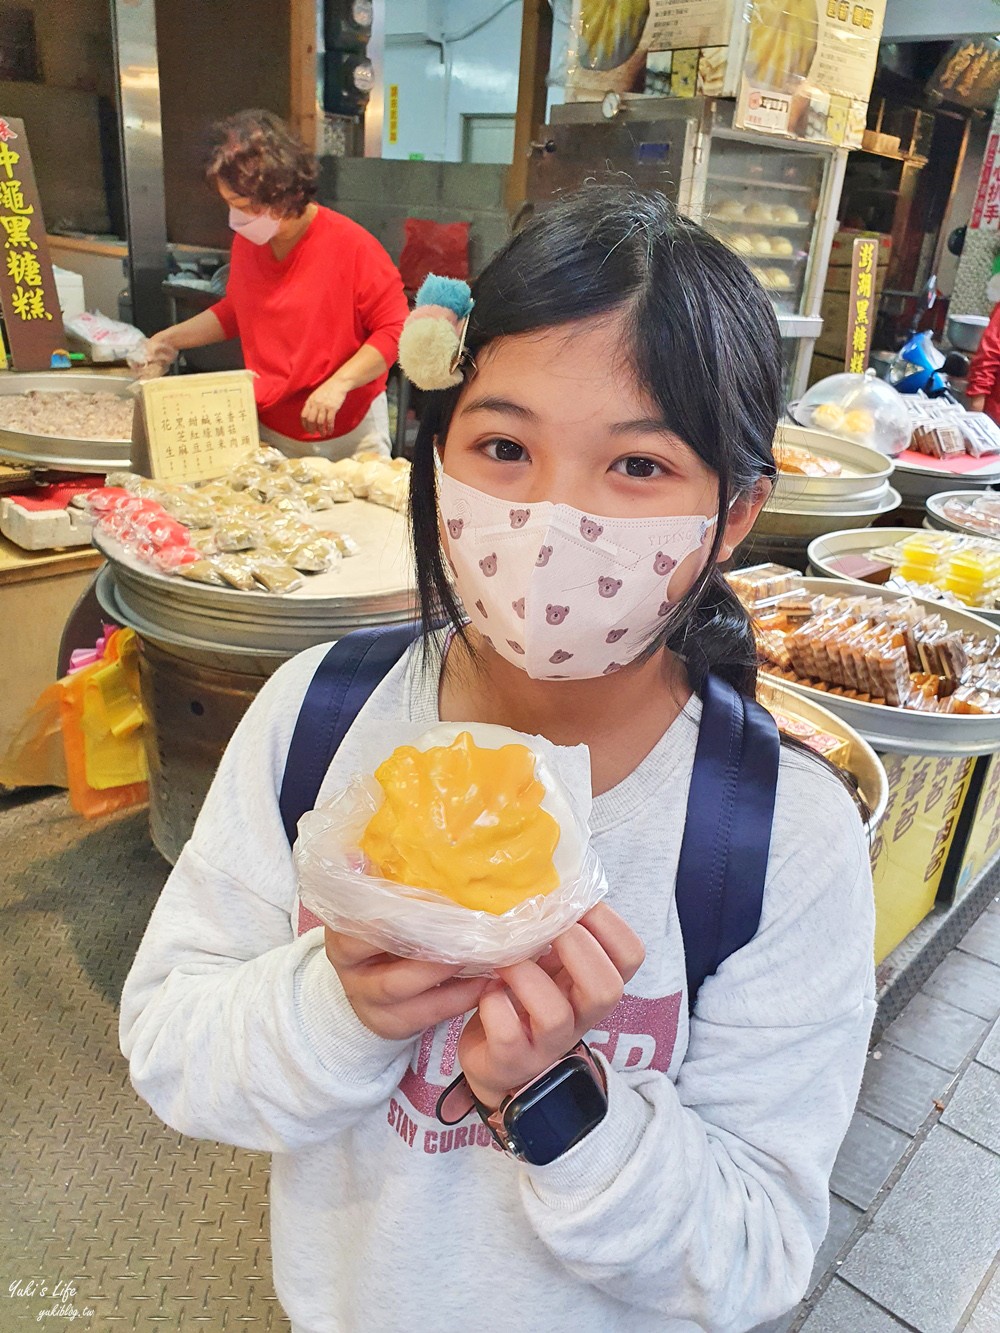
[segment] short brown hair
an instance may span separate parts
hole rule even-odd
[[[206,178],[213,184],[221,182],[239,197],[248,199],[256,206],[287,216],[300,216],[316,194],[317,161],[315,157],[278,116],[267,110],[255,109],[237,113],[214,126],[212,143],[206,167]]]

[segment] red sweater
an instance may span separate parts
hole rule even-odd
[[[282,262],[276,259],[269,245],[258,246],[237,235],[232,244],[230,276],[225,297],[211,308],[228,337],[240,336],[246,366],[256,373],[255,392],[261,423],[290,438],[305,439],[300,413],[309,394],[366,344],[376,348],[390,367],[396,360],[400,332],[408,310],[399,273],[381,244],[357,223],[321,205],[309,227]],[[349,393],[336,419],[334,434],[339,436],[355,429],[387,382],[385,375]]]
[[[1000,303],[994,308],[989,324],[984,333],[978,349],[972,360],[965,392],[967,398],[982,396],[986,399],[984,409],[994,421],[1000,423]]]

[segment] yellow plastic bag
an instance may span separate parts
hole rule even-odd
[[[0,759],[0,786],[11,788],[39,786],[67,787],[69,783],[63,737],[60,707],[62,683],[58,682],[51,685],[40,695],[12,740],[5,754]]]

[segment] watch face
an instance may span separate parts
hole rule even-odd
[[[608,1098],[595,1080],[584,1060],[572,1056],[551,1071],[549,1075],[508,1106],[504,1119],[513,1149],[533,1165],[545,1165],[555,1160],[593,1129],[605,1116]]]

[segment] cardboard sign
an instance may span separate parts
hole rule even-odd
[[[132,470],[146,476],[169,481],[193,482],[216,478],[246,459],[260,447],[259,430],[253,390],[253,377],[250,371],[241,370],[182,376],[170,376],[140,384],[134,414],[131,459]]]
[[[867,367],[872,338],[874,317],[877,306],[876,285],[879,245],[878,239],[862,237],[854,240],[845,362],[845,370],[862,375]]]
[[[0,117],[0,297],[12,364],[17,371],[42,371],[51,369],[53,352],[65,347],[65,334],[49,255],[41,205],[22,120]]]

